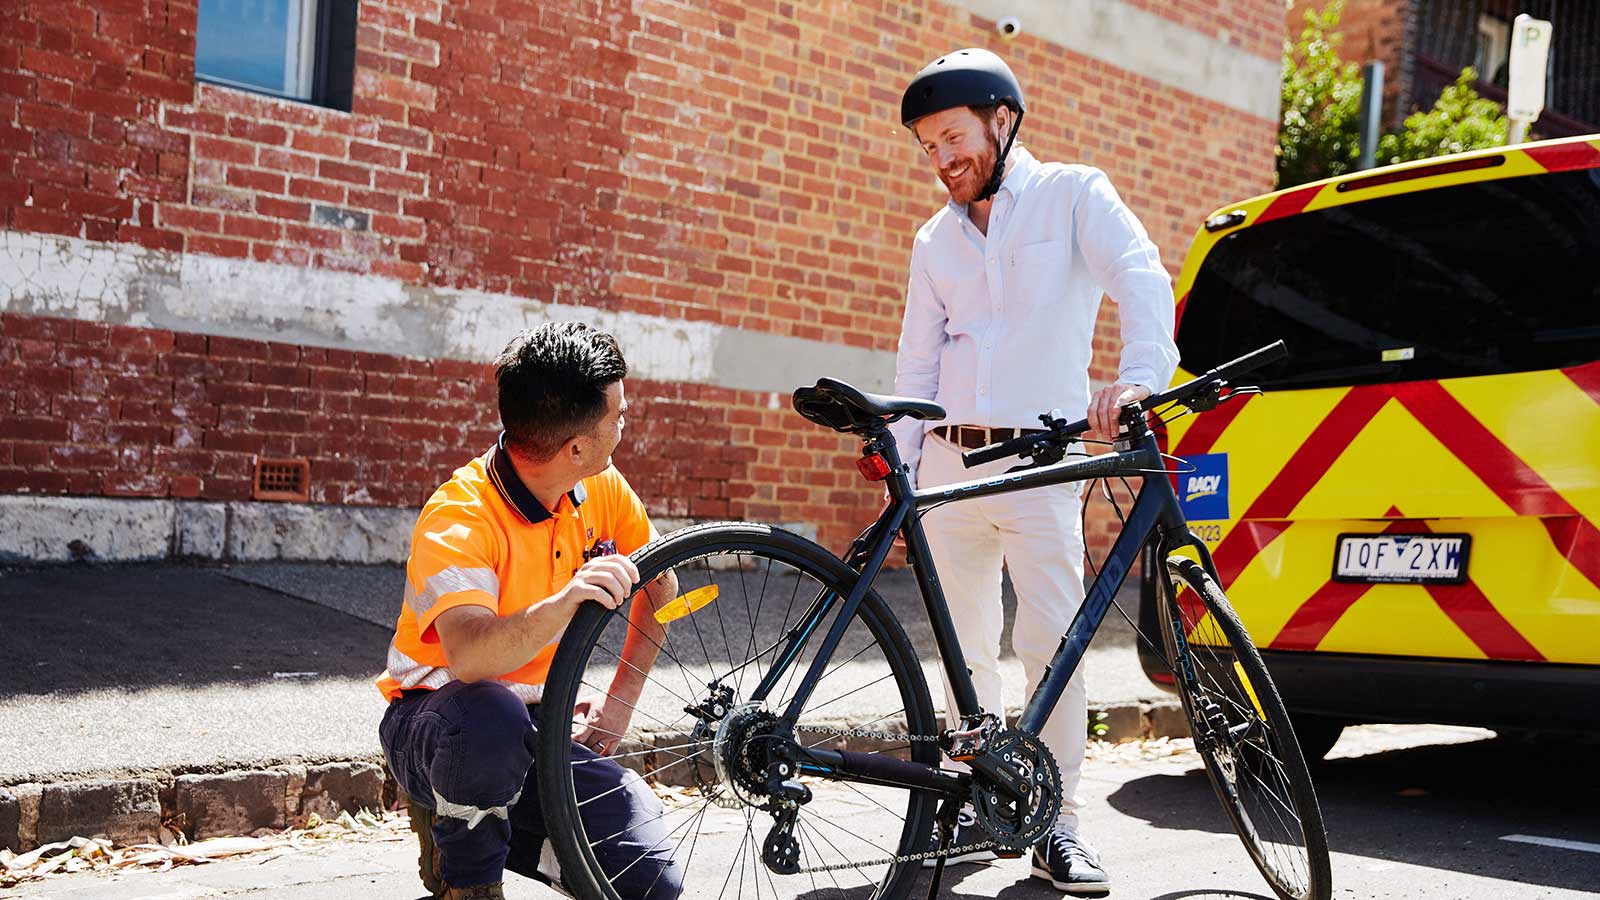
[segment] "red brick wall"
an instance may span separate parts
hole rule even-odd
[[[0,406],[7,427],[0,434],[0,492],[95,494],[231,501],[249,499],[256,456],[309,458],[312,502],[418,506],[452,470],[491,445],[498,431],[490,366],[449,360],[426,360],[15,314],[0,314]],[[852,462],[853,442],[800,421],[785,403],[770,409],[766,394],[691,384],[629,379],[630,412],[617,462],[660,516],[802,521],[825,525],[829,536],[865,524],[852,514],[861,480]],[[796,468],[791,484],[779,467]]]
[[[937,3],[660,2],[515,3],[370,0],[361,4],[354,109],[344,113],[193,83],[195,4],[171,0],[60,4],[20,0],[0,20],[0,210],[8,229],[333,269],[724,325],[891,351],[897,335],[910,234],[944,197],[896,118],[900,86],[926,60],[955,46],[992,44],[991,24]],[[0,411],[33,429],[3,445],[1,490],[237,497],[246,456],[290,450],[313,458],[314,499],[330,502],[413,504],[493,429],[471,366],[153,331],[134,331],[8,316],[0,350],[12,364],[0,393]],[[1221,203],[1269,188],[1276,125],[1025,35],[997,45],[1026,84],[1031,111],[1021,136],[1039,157],[1104,167],[1176,269],[1200,216]],[[628,470],[658,513],[816,521],[834,547],[855,533],[877,502],[850,465],[848,443],[805,423],[767,395],[673,383],[636,387],[650,420],[635,417]],[[1258,56],[1276,57],[1282,22],[1276,0],[1228,0],[1226,17],[1203,4],[1139,3]],[[1114,376],[1115,310],[1106,305],[1096,377]],[[367,215],[367,231],[317,223],[314,204]],[[175,442],[196,438],[163,404],[197,410],[204,459]],[[401,430],[431,449],[420,455],[387,458]],[[428,399],[407,411],[391,378]],[[106,423],[73,436],[81,409]],[[157,410],[127,399],[132,392],[155,393]]]

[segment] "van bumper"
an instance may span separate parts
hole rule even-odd
[[[1362,722],[1401,722],[1472,725],[1494,728],[1600,731],[1600,667],[1522,662],[1455,660],[1336,653],[1262,650],[1262,656],[1288,708],[1293,712],[1313,713]]]

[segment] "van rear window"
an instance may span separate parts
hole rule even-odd
[[[1475,376],[1566,367],[1600,359],[1600,168],[1489,181],[1391,196],[1297,215],[1240,230],[1221,239],[1204,260],[1183,312],[1177,340],[1185,370],[1198,373],[1279,338],[1286,340],[1291,356],[1259,376],[1264,387],[1291,389]]]

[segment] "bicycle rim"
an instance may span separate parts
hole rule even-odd
[[[834,615],[831,611],[798,655],[774,675],[772,694],[759,706],[752,705],[755,688],[772,670],[789,634],[818,597],[843,590],[851,572],[820,548],[794,536],[755,525],[691,528],[635,554],[644,581],[670,568],[678,574],[678,597],[696,597],[696,609],[671,623],[633,711],[632,728],[613,759],[630,769],[625,778],[649,785],[662,804],[656,829],[668,858],[679,867],[685,898],[801,897],[898,898],[908,892],[916,876],[915,864],[879,864],[833,871],[778,875],[764,864],[761,850],[774,821],[752,771],[732,749],[741,736],[755,735],[786,709]],[[801,746],[841,747],[847,728],[891,734],[932,734],[935,721],[922,671],[900,628],[873,594],[856,613],[797,722]],[[800,808],[795,831],[803,869],[858,863],[924,850],[935,803],[926,793],[802,777],[813,797]],[[615,835],[594,825],[593,800],[579,800],[576,768],[588,763],[553,731],[541,730],[540,781],[565,881],[577,896],[623,897],[629,862],[606,844]],[[579,612],[565,634],[546,686],[545,709],[605,693],[630,633],[643,640],[624,609],[611,615],[595,607]],[[934,744],[848,738],[849,748],[937,764]],[[723,700],[728,714],[707,723],[707,701]]]
[[[1279,695],[1244,628],[1213,581],[1191,560],[1172,560],[1169,567],[1176,596],[1166,594],[1167,644],[1197,749],[1220,799],[1254,862],[1275,891],[1286,900],[1326,900],[1331,894],[1331,879],[1324,827],[1307,768]]]

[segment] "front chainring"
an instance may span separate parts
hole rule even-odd
[[[1061,806],[1061,786],[1059,769],[1053,755],[1036,736],[1016,729],[1007,729],[994,737],[985,749],[995,757],[1013,768],[1028,786],[1025,796],[1019,801],[1009,800],[999,787],[975,774],[970,793],[978,824],[989,838],[1005,851],[1020,853],[1035,845],[1054,825]]]

